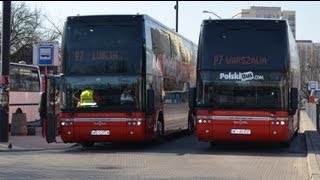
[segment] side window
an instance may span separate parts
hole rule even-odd
[[[172,44],[171,48],[172,54],[174,59],[179,59],[181,58],[180,49],[180,37],[174,34],[171,34],[171,46]]]
[[[188,94],[187,90],[189,89],[189,85],[187,82],[183,81],[176,81],[176,79],[169,78],[165,78],[163,79],[164,89],[164,103],[174,104],[187,103],[188,101]]]
[[[10,85],[10,91],[17,91],[21,92],[25,91],[32,92],[39,92],[40,90],[40,82],[37,69],[33,69],[24,67],[19,67],[11,66],[10,71],[11,82]]]
[[[151,28],[149,23],[147,20],[146,24],[145,33],[146,47],[148,49],[152,49],[152,39]]]
[[[152,46],[152,49],[155,54],[159,54],[161,53],[161,49],[160,48],[162,47],[159,47],[160,41],[160,33],[158,29],[152,28],[151,29]]]
[[[167,56],[168,58],[171,57],[170,42],[170,35],[166,32],[162,30],[154,28],[151,28],[152,47],[152,51],[153,50],[155,54],[163,54]]]
[[[21,79],[20,80],[19,70],[18,68],[14,66],[10,66],[10,91],[19,91],[19,87]]]
[[[26,69],[22,68],[21,67],[20,72],[21,82],[20,87],[22,87],[21,91],[25,91],[34,92],[40,91],[39,77],[36,70],[34,70],[27,68]]]
[[[154,60],[154,53],[152,43],[152,34],[151,22],[147,21],[146,22],[145,36],[146,44],[146,63],[147,73],[151,74],[153,73],[154,65],[155,67]]]
[[[192,45],[188,42],[184,40],[182,40],[180,44],[181,48],[182,61],[188,63],[190,63],[192,58],[192,47],[189,45]]]

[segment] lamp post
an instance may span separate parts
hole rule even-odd
[[[220,19],[222,19],[222,18],[213,12],[204,10],[203,13],[210,13],[214,15]]]
[[[231,17],[232,18],[236,17],[237,15],[244,14],[249,14],[249,12],[240,12],[236,14]]]
[[[8,142],[8,135],[9,137],[8,130],[8,124],[9,91],[9,82],[10,78],[9,69],[10,62],[9,58],[10,52],[10,32],[11,10],[11,1],[3,1],[2,4],[2,23],[1,50],[1,58],[2,64],[1,62],[0,77],[0,142]]]
[[[178,1],[176,1],[176,5],[174,7],[176,11],[176,32],[178,32]]]

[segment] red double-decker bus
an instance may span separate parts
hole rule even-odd
[[[300,65],[297,47],[290,28],[286,20],[278,19],[220,19],[216,20],[203,20],[201,28],[198,52],[196,89],[194,89],[192,105],[196,118],[196,135],[200,141],[208,141],[212,143],[219,141],[236,141],[279,142],[285,145],[289,145],[294,134],[298,132],[299,126],[299,114]]]
[[[197,47],[194,43],[147,15],[101,15],[97,16],[82,16],[68,17],[65,25],[62,46],[62,69],[60,89],[60,110],[58,120],[47,115],[47,142],[54,142],[58,131],[64,143],[78,142],[85,146],[92,145],[96,142],[123,142],[151,140],[174,132],[185,130],[193,132],[194,122],[190,116],[188,102],[188,89],[195,85]],[[80,95],[86,88],[91,90],[86,92],[94,94],[94,102],[79,103]],[[124,98],[123,92],[129,94],[130,98]],[[58,127],[56,121],[60,121],[58,130],[52,130]]]

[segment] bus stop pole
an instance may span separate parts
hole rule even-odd
[[[2,25],[1,46],[1,65],[0,72],[1,70],[0,79],[0,142],[8,142],[9,138],[8,139],[9,135],[8,129],[9,121],[8,117],[9,103],[9,69],[10,59],[9,61],[10,47],[10,31],[11,1],[2,1]]]
[[[44,77],[43,81],[44,79],[44,84],[43,82],[44,86],[44,89],[42,90],[46,91],[47,89],[47,66],[44,66],[43,73]]]
[[[47,66],[44,66],[43,72],[44,76],[44,84],[43,82],[44,87],[43,91],[44,91],[46,95],[45,95],[46,97],[48,92],[47,91],[48,87],[47,89]],[[43,137],[45,138],[46,136],[46,118],[42,118],[41,120],[42,136]],[[46,111],[45,114],[47,113]]]

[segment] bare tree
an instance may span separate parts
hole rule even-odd
[[[41,26],[41,36],[42,34],[41,39],[45,41],[53,41],[59,39],[61,39],[63,31],[63,20],[59,19],[60,20],[55,20],[55,21],[51,18],[46,15],[43,16],[46,21],[49,25],[50,26]]]
[[[22,60],[30,64],[32,63],[32,59],[33,55],[32,46],[34,41],[41,40],[56,40],[60,38],[62,34],[61,31],[62,27],[56,25],[47,16],[42,13],[41,9],[32,9],[24,2],[14,1],[16,2],[12,2],[11,11],[11,18],[10,41],[10,62],[18,62]],[[53,29],[47,28],[44,24],[47,21],[56,28]]]
[[[309,94],[308,89],[308,85],[309,81],[318,81],[319,83],[320,77],[319,78],[320,71],[320,67],[319,50],[320,48],[315,46],[315,44],[311,42],[309,42],[304,45],[303,44],[299,45],[298,43],[300,57],[301,67],[301,89],[302,97],[308,99]]]
[[[10,57],[11,62],[18,62],[22,60],[28,63],[32,63],[32,48],[33,42],[41,35],[37,31],[43,22],[41,15],[41,10],[37,9],[33,10],[30,9],[25,2],[13,2],[12,5],[11,16],[10,49],[11,56]]]
[[[301,97],[307,99],[309,94],[307,89],[309,80],[308,80],[310,77],[310,73],[308,73],[309,60],[306,55],[306,51],[300,49],[300,60],[301,64],[300,68],[301,74]]]

